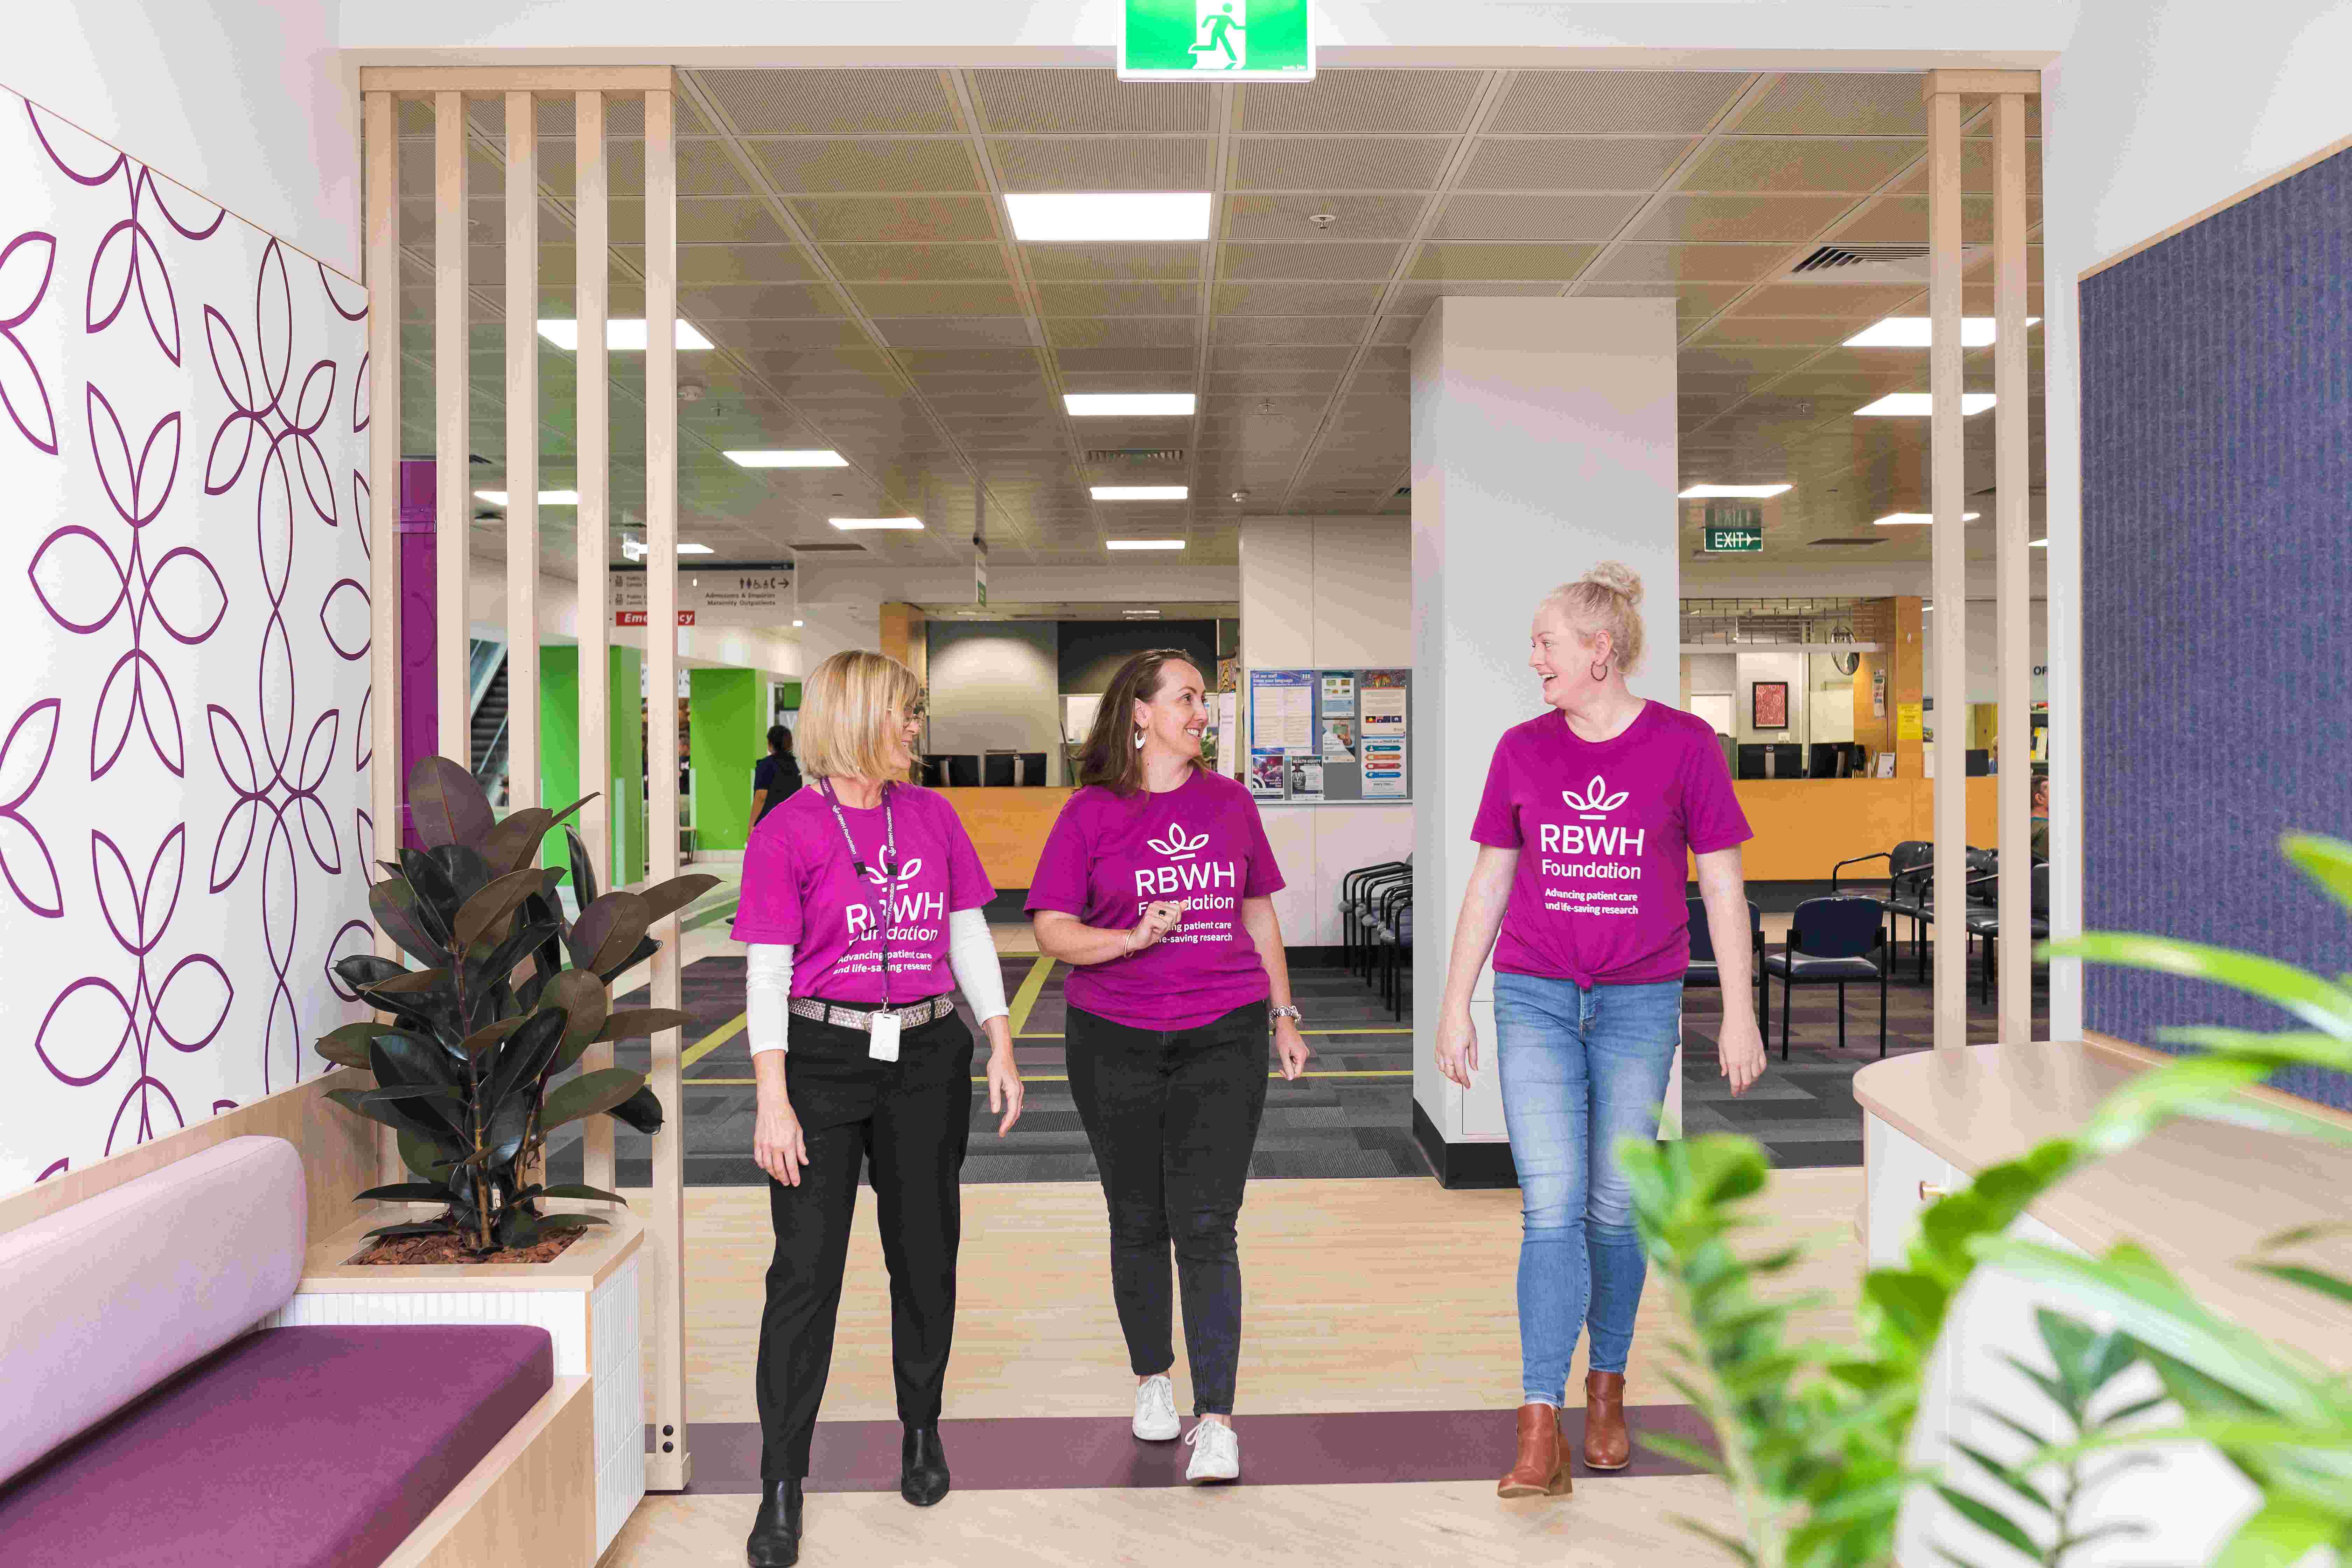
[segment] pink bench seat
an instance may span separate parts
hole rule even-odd
[[[205,1357],[0,1487],[0,1556],[8,1562],[112,1568],[376,1568],[553,1385],[551,1342],[544,1329],[471,1325],[280,1328],[249,1334]]]

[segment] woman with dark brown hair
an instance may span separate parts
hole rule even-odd
[[[1271,895],[1284,886],[1248,791],[1200,765],[1210,710],[1202,674],[1182,651],[1160,648],[1131,657],[1113,679],[1081,756],[1080,788],[1062,811],[1044,848],[1028,900],[1040,951],[1070,965],[1066,1050],[1070,1088],[1097,1163],[1110,1218],[1113,1294],[1138,1383],[1132,1432],[1142,1440],[1173,1440],[1181,1431],[1172,1388],[1171,1247],[1181,1290],[1196,1414],[1189,1481],[1237,1479],[1239,1444],[1231,1424],[1240,1341],[1242,1296],[1235,1228],[1267,1089],[1268,1019],[1284,1078],[1295,1080],[1307,1060]]]

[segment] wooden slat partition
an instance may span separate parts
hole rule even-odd
[[[610,395],[606,327],[609,281],[609,189],[604,93],[591,89],[575,96],[575,324],[578,333],[575,363],[578,509],[576,524],[579,789],[588,799],[577,817],[593,864],[608,879],[613,867],[608,656],[609,640]],[[610,1119],[596,1117],[583,1124],[583,1181],[609,1191],[615,1186],[614,1131]],[[592,1045],[583,1062],[584,1071],[601,1070],[614,1065],[612,1044]]]
[[[2031,591],[2029,560],[2029,410],[2026,99],[2017,92],[2003,92],[1995,103],[1996,431],[1999,679],[1997,786],[2003,872],[1998,882],[1999,1039],[2023,1043],[2032,1038],[2031,823]]]
[[[468,616],[466,601],[470,538],[470,353],[467,274],[468,245],[467,152],[463,93],[447,89],[436,94],[435,359],[436,451],[436,747],[442,756],[470,767],[470,689]]]
[[[506,469],[509,496],[506,526],[506,615],[508,636],[509,810],[540,805],[541,736],[538,590],[540,542],[539,384],[537,332],[539,169],[534,98],[527,89],[505,94],[506,144],[505,233]]]
[[[1962,400],[1962,202],[1961,99],[1956,91],[1935,91],[1932,77],[1928,94],[1929,147],[1931,468],[1931,578],[1935,609],[1929,629],[1936,653],[1934,767],[1934,881],[1938,906],[1955,911],[1965,895],[1966,602],[1965,488]],[[1948,917],[1934,926],[1933,1041],[1938,1048],[1960,1048],[1967,1043],[1967,933],[1962,921]]]
[[[363,116],[366,174],[366,279],[370,289],[369,348],[369,516],[371,567],[370,815],[373,858],[394,858],[401,842],[400,714],[402,702],[399,636],[402,588],[402,549],[399,531],[402,387],[399,293],[396,99],[387,90],[365,95]],[[378,1133],[378,1173],[386,1181],[400,1180],[404,1173],[390,1128]],[[377,930],[373,948],[380,956],[396,959],[399,951],[392,937]]]
[[[673,93],[652,89],[645,100],[646,368],[646,495],[649,882],[657,885],[677,875],[679,852],[677,594],[677,173]],[[649,1489],[682,1489],[691,1478],[685,1433],[683,1335],[685,1109],[682,1093],[682,1030],[656,1032],[651,1040],[651,1079],[666,1114],[653,1142],[650,1210],[654,1365],[650,1391],[655,1434],[646,1465]],[[674,912],[658,920],[652,933],[662,945],[652,962],[651,999],[656,1008],[677,1008],[681,1003],[680,922]]]

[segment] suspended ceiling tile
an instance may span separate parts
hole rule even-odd
[[[1655,187],[1697,143],[1688,137],[1504,138],[1481,138],[1456,185],[1458,189],[1500,191],[1647,191]]]
[[[1031,340],[1027,318],[972,318],[932,317],[877,319],[873,323],[886,342],[898,347],[1007,345],[1028,344]]]
[[[1591,281],[1668,281],[1749,282],[1769,272],[1789,252],[1785,245],[1741,244],[1679,244],[1630,243],[1620,246],[1595,264],[1590,275]]]
[[[1200,310],[1202,290],[1199,285],[1166,282],[1040,283],[1037,288],[1040,311],[1044,316],[1194,315]]]
[[[1970,139],[1962,141],[1962,187],[1965,195],[1992,195],[1995,190],[1996,167],[1995,148],[1990,140]],[[2042,190],[2042,163],[2040,142],[2031,140],[2027,145],[2026,173],[2028,192],[2038,195]],[[1927,191],[1929,173],[1924,164],[1895,188],[1897,195],[1925,195]]]
[[[1879,202],[1872,209],[1838,231],[1839,240],[1927,243],[1928,234],[1928,199],[1924,196],[1892,196]],[[1962,196],[1962,237],[1964,245],[1990,244],[1993,237],[1994,202],[1991,196]],[[2042,205],[2037,197],[2027,202],[2027,223],[2040,223]]]
[[[960,129],[952,100],[939,72],[911,69],[780,69],[729,70],[696,69],[692,74],[735,131],[742,134],[880,135],[955,132]]]
[[[1206,138],[1096,138],[992,139],[988,145],[1003,189],[1010,193],[1205,191],[1211,188],[1214,142]]]
[[[1212,342],[1218,346],[1247,344],[1354,344],[1361,340],[1366,323],[1360,316],[1220,316],[1212,323]]]
[[[1922,300],[1924,291],[1911,285],[1824,283],[1774,283],[1759,288],[1738,307],[1738,316],[1810,317],[1834,316],[1868,321],[1894,312],[1914,300]]]
[[[823,284],[752,285],[698,287],[680,291],[680,312],[694,321],[744,320],[845,315],[846,311],[836,291]]]
[[[1023,247],[1024,264],[1037,280],[1197,280],[1201,275],[1202,246],[1189,242],[1159,243],[1044,244]]]
[[[1649,240],[1709,243],[1775,241],[1786,245],[1814,237],[1854,205],[1854,198],[1845,195],[1810,196],[1799,195],[1764,196],[1669,194],[1629,237]]]
[[[928,245],[826,245],[822,247],[826,263],[845,280],[852,282],[969,281],[973,280],[1010,281],[1002,249],[997,244],[956,243]]]
[[[1249,132],[1365,133],[1420,131],[1454,132],[1463,128],[1485,76],[1475,70],[1412,69],[1351,69],[1322,73],[1310,82],[1244,85],[1242,91],[1240,129]]]
[[[1344,193],[1331,195],[1281,194],[1238,194],[1224,197],[1225,236],[1230,240],[1293,239],[1328,237],[1334,239],[1360,240],[1408,237],[1414,230],[1430,200],[1423,194]],[[1327,230],[1319,231],[1307,220],[1318,215],[1328,215],[1336,220]]]
[[[988,130],[992,132],[1055,132],[1157,133],[1213,132],[1216,88],[1191,83],[1121,83],[1111,71],[1097,68],[1049,68],[1042,69],[982,69],[971,72],[971,82]]]
[[[1746,72],[1624,71],[1536,69],[1521,71],[1487,128],[1496,133],[1550,134],[1611,133],[1696,134],[1709,129],[1749,79]]]
[[[1885,135],[1926,137],[1927,127],[1921,77],[1917,72],[1841,72],[1833,73],[1796,73],[1781,77],[1731,128],[1740,135]]]
[[[1228,243],[1221,252],[1222,277],[1228,279],[1385,279],[1393,273],[1403,251],[1399,245],[1316,239],[1282,243],[1256,244]]]
[[[1677,184],[1682,191],[1787,192],[1811,193],[1874,191],[1926,153],[1924,142],[1890,138],[1732,138],[1717,142]]]
[[[921,350],[899,352],[894,357],[908,373],[919,376],[944,374],[1043,374],[1044,356],[1034,348],[1016,349]]]
[[[865,138],[803,138],[749,141],[744,144],[774,185],[784,194],[840,195],[877,193],[978,192],[984,187],[965,141]]]
[[[1834,318],[1781,318],[1734,316],[1727,318],[1707,328],[1701,347],[1739,344],[1760,346],[1832,346],[1842,343],[1860,329],[1857,321]]]
[[[1521,195],[1516,195],[1470,194],[1449,196],[1432,237],[1465,240],[1606,240],[1615,237],[1645,199],[1635,194]]]
[[[1131,345],[1136,346],[1181,345],[1197,342],[1201,325],[1194,316],[1164,317],[1058,317],[1045,320],[1046,342],[1056,346]]]
[[[758,351],[801,351],[835,348],[862,349],[868,346],[868,339],[854,321],[835,318],[815,318],[802,320],[764,320],[726,323],[719,329],[719,339],[731,346]]]
[[[1599,245],[1507,244],[1424,244],[1416,258],[1411,276],[1416,279],[1553,279],[1565,282],[1577,277],[1601,249]]]
[[[998,237],[988,199],[979,196],[909,195],[888,197],[796,198],[791,204],[792,211],[819,241],[889,242],[981,241]]]
[[[1299,138],[1243,138],[1232,186],[1235,190],[1286,190],[1317,192],[1345,190],[1398,191],[1432,189],[1454,145],[1452,139],[1402,137]]]
[[[814,279],[815,270],[799,247],[788,244],[754,244],[751,245],[681,245],[678,249],[678,279],[681,286],[745,282],[794,281]],[[640,276],[644,266],[642,247],[615,247],[617,261]],[[563,247],[567,278],[572,247]],[[543,257],[558,247],[544,247]]]
[[[1210,368],[1214,373],[1277,370],[1319,369],[1336,371],[1345,369],[1356,354],[1353,348],[1340,345],[1320,346],[1261,346],[1219,347],[1213,350]]]
[[[1451,279],[1447,280],[1415,280],[1399,284],[1389,304],[1391,310],[1424,310],[1429,303],[1442,298],[1536,298],[1559,297],[1564,286],[1560,281],[1492,280]]]
[[[1197,364],[1197,356],[1192,349],[1079,348],[1076,347],[1057,351],[1056,360],[1066,375],[1093,371],[1122,371],[1140,373],[1173,373],[1189,376]],[[1085,428],[1092,429],[1111,425],[1113,420],[1090,418]]]
[[[1362,316],[1375,310],[1383,289],[1378,284],[1250,283],[1220,285],[1215,291],[1215,308],[1220,314],[1297,316],[1301,315]]]

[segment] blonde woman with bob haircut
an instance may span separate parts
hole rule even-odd
[[[1567,1494],[1573,1485],[1559,1418],[1580,1333],[1590,1334],[1581,1456],[1591,1470],[1621,1470],[1630,1459],[1623,1378],[1646,1268],[1633,1221],[1631,1187],[1613,1151],[1624,1137],[1654,1139],[1680,1033],[1682,983],[1689,954],[1686,867],[1693,855],[1727,1000],[1717,1045],[1733,1094],[1743,1093],[1765,1068],[1764,1045],[1752,1011],[1742,1004],[1751,950],[1739,845],[1750,837],[1711,726],[1696,717],[1633,695],[1625,683],[1645,649],[1639,578],[1612,561],[1554,591],[1536,608],[1528,657],[1547,710],[1501,735],[1470,835],[1479,847],[1454,936],[1435,1045],[1439,1071],[1466,1089],[1480,1056],[1469,1004],[1480,972],[1493,954],[1497,1072],[1524,1212],[1517,1288],[1523,1367],[1515,1461],[1497,1487],[1503,1498]]]
[[[990,1040],[989,1107],[1004,1136],[1023,1110],[999,963],[982,908],[995,895],[961,823],[942,796],[909,783],[921,722],[921,690],[906,667],[879,653],[850,650],[829,657],[805,682],[799,737],[807,784],[768,812],[751,833],[733,937],[748,945],[746,1032],[758,1089],[753,1155],[768,1176],[775,1247],[761,1324],[756,1393],[762,1430],[762,1499],[746,1550],[751,1568],[786,1568],[799,1558],[803,1481],[828,1371],[861,1163],[870,1171],[892,1300],[892,1355],[902,1436],[901,1497],[918,1507],[936,1503],[950,1488],[938,1429],[955,1310],[961,1170],[971,1108],[972,1034],[950,996],[951,981]]]

